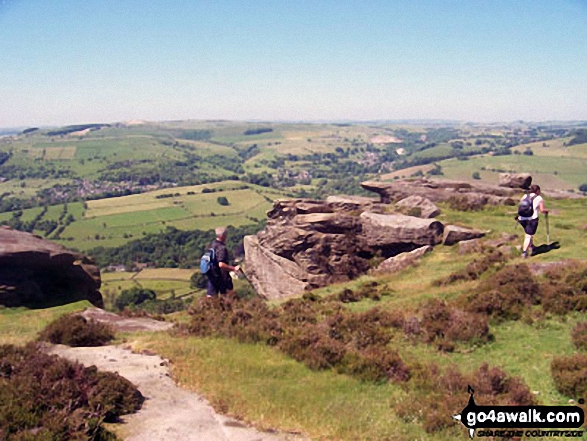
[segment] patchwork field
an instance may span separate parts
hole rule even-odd
[[[207,230],[219,225],[229,225],[238,226],[255,223],[257,219],[264,218],[266,211],[273,205],[270,201],[278,195],[274,192],[253,188],[241,188],[243,183],[233,182],[195,186],[169,189],[135,195],[88,202],[84,217],[68,226],[62,234],[69,245],[84,250],[97,246],[117,246],[146,234],[162,231],[169,226],[186,230]],[[229,205],[221,205],[218,201],[219,196],[227,199]],[[218,190],[211,193],[201,193],[205,188]],[[172,197],[160,197],[169,195]]]
[[[237,227],[256,223],[266,217],[266,212],[271,208],[273,200],[284,195],[278,191],[236,181],[225,181],[219,183],[195,186],[170,188],[141,194],[92,201],[48,206],[38,222],[51,221],[64,226],[58,238],[52,231],[47,237],[68,247],[83,251],[99,246],[108,247],[119,246],[135,238],[139,238],[147,234],[164,231],[168,227],[173,227],[183,230],[209,230],[221,225]],[[24,210],[20,219],[24,222],[29,222],[38,217],[43,211],[42,206]],[[12,213],[0,213],[0,222],[9,220],[13,217]],[[46,235],[45,231],[36,228],[34,232],[42,236]],[[71,215],[74,221],[66,225],[64,220]],[[229,204],[223,205],[218,202],[221,197],[226,199]]]
[[[536,154],[532,156],[522,155],[492,156],[483,156],[473,157],[467,160],[450,159],[439,162],[445,177],[449,179],[466,180],[472,180],[472,174],[477,171],[483,180],[492,183],[498,183],[500,172],[527,172],[533,176],[533,181],[545,189],[552,188],[574,190],[587,181],[587,158],[579,156],[540,156]]]

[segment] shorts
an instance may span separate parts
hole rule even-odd
[[[225,294],[229,291],[233,290],[233,285],[231,277],[210,278],[209,276],[207,286],[207,295],[213,297],[219,294]]]
[[[526,234],[532,236],[536,233],[539,219],[537,217],[536,219],[524,220],[520,220],[519,222],[523,228]]]

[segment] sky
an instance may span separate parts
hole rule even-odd
[[[0,127],[25,127],[142,120],[152,121],[198,119],[324,121],[423,119],[444,119],[481,122],[516,121],[587,120],[587,0],[205,0],[0,0]]]

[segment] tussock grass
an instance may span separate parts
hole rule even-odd
[[[377,385],[361,382],[347,376],[328,371],[315,372],[273,349],[262,345],[240,344],[229,340],[209,338],[193,338],[170,339],[164,333],[137,337],[133,344],[135,350],[152,350],[172,360],[173,375],[182,385],[201,393],[219,410],[251,422],[264,429],[275,428],[304,433],[314,439],[356,439],[389,440],[429,439],[426,434],[418,425],[402,422],[391,410],[392,404],[411,399],[401,388],[393,384]]]

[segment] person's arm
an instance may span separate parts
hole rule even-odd
[[[232,266],[223,262],[219,262],[219,266],[222,270],[227,271],[233,271],[237,272],[240,271],[240,266]]]
[[[545,207],[544,200],[542,199],[539,203],[538,207],[541,213],[546,214],[548,214],[548,210]]]

